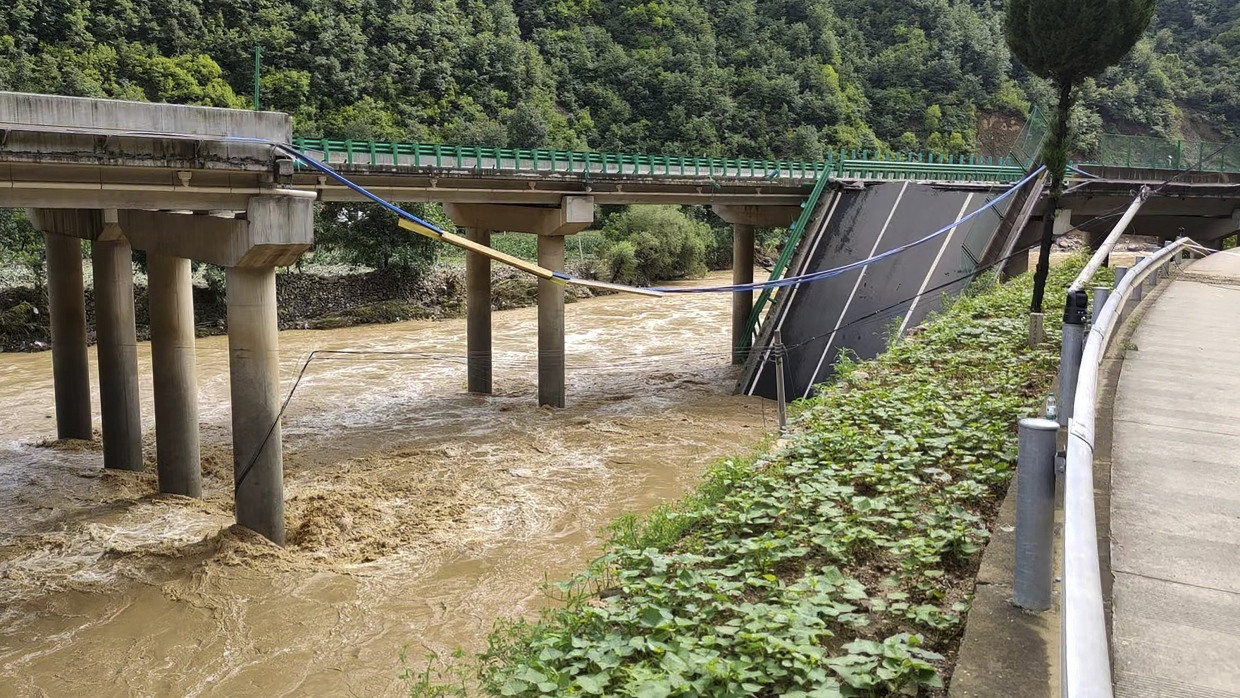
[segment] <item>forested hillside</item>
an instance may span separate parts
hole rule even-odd
[[[13,0],[0,10],[0,89],[247,107],[252,105],[253,52],[262,48],[262,107],[293,112],[299,135],[754,156],[818,158],[830,147],[859,147],[969,152],[979,150],[978,124],[996,114],[1020,120],[1030,105],[1052,98],[1045,85],[1013,62],[1002,37],[1000,0],[243,0]],[[1216,138],[1233,135],[1240,121],[1240,4],[1232,0],[1165,0],[1147,36],[1122,65],[1087,85],[1079,118],[1087,146],[1102,128],[1176,136]]]

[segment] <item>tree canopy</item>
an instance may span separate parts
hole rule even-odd
[[[1002,0],[658,0],[26,0],[14,0],[0,11],[0,89],[233,106],[251,104],[254,47],[262,47],[262,106],[291,112],[300,135],[764,157],[819,157],[831,148],[933,149],[946,154],[978,151],[980,116],[997,112],[1019,119],[1032,103],[1052,107],[1056,95],[1035,63],[1016,63],[1004,39]],[[1218,138],[1233,133],[1240,116],[1240,8],[1230,0],[1183,0],[1160,5],[1152,26],[1128,58],[1081,84],[1082,124],[1138,132]],[[1122,2],[1059,0],[1056,4],[1096,13]],[[1064,12],[1039,13],[1037,21],[1062,21]]]
[[[1156,0],[1009,0],[1005,28],[1008,43],[1016,57],[1035,74],[1062,84],[1075,84],[1087,77],[1096,75],[1123,59],[1145,32],[1154,14]]]
[[[1116,64],[1128,54],[1146,30],[1154,14],[1155,0],[1007,0],[1005,23],[1007,42],[1018,59],[1034,73],[1052,81],[1058,94],[1054,118],[1041,154],[1051,182],[1049,200],[1043,216],[1044,225],[1031,305],[1031,312],[1040,313],[1049,266],[1049,256],[1053,233],[1053,215],[1062,192],[1065,173],[1073,147],[1070,119],[1078,86],[1086,77],[1098,74]]]

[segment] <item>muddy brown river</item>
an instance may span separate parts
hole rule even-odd
[[[288,546],[282,550],[232,526],[226,337],[198,340],[205,499],[199,501],[157,494],[153,473],[104,472],[96,445],[46,443],[54,434],[50,353],[0,356],[0,696],[399,695],[407,691],[400,656],[414,669],[424,666],[427,652],[480,651],[496,618],[533,614],[547,601],[541,584],[573,574],[597,554],[608,522],[626,512],[642,512],[685,492],[713,458],[742,451],[773,427],[773,410],[763,400],[730,395],[737,373],[728,363],[730,298],[717,295],[688,295],[655,300],[621,295],[589,300],[567,306],[568,408],[559,411],[535,407],[536,315],[534,308],[494,314],[496,396],[482,399],[465,393],[463,320],[281,333],[283,391],[315,349],[406,352],[412,355],[343,356],[312,362],[284,420]],[[154,453],[149,346],[139,355],[149,470]]]

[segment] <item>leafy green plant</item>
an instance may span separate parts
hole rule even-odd
[[[481,660],[481,688],[496,695],[741,696],[816,696],[861,697],[921,694],[941,688],[970,598],[970,580],[1015,462],[1015,421],[1031,412],[1048,389],[1057,364],[1053,345],[1029,350],[1022,316],[1032,281],[1027,275],[1008,285],[979,282],[911,337],[897,341],[883,356],[869,362],[843,356],[833,381],[800,405],[791,437],[773,454],[727,460],[712,468],[698,489],[678,504],[616,522],[606,553],[581,575],[553,586],[557,603],[536,622],[512,621],[498,625]],[[1064,287],[1084,262],[1079,256],[1051,274],[1056,287]]]
[[[624,283],[648,283],[661,280],[700,276],[705,273],[707,242],[711,232],[708,224],[691,218],[673,206],[634,206],[609,218],[603,229],[603,240],[599,249],[598,276],[608,281]]]

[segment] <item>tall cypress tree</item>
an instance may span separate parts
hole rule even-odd
[[[1053,233],[1054,215],[1063,191],[1063,180],[1072,147],[1072,135],[1069,131],[1069,118],[1080,82],[1119,62],[1137,42],[1152,19],[1156,0],[1008,0],[1005,9],[1005,34],[1012,52],[1030,71],[1053,82],[1058,91],[1058,103],[1054,120],[1042,150],[1041,159],[1048,169],[1051,180],[1050,196],[1044,215],[1044,226],[1030,312],[1041,313]]]

